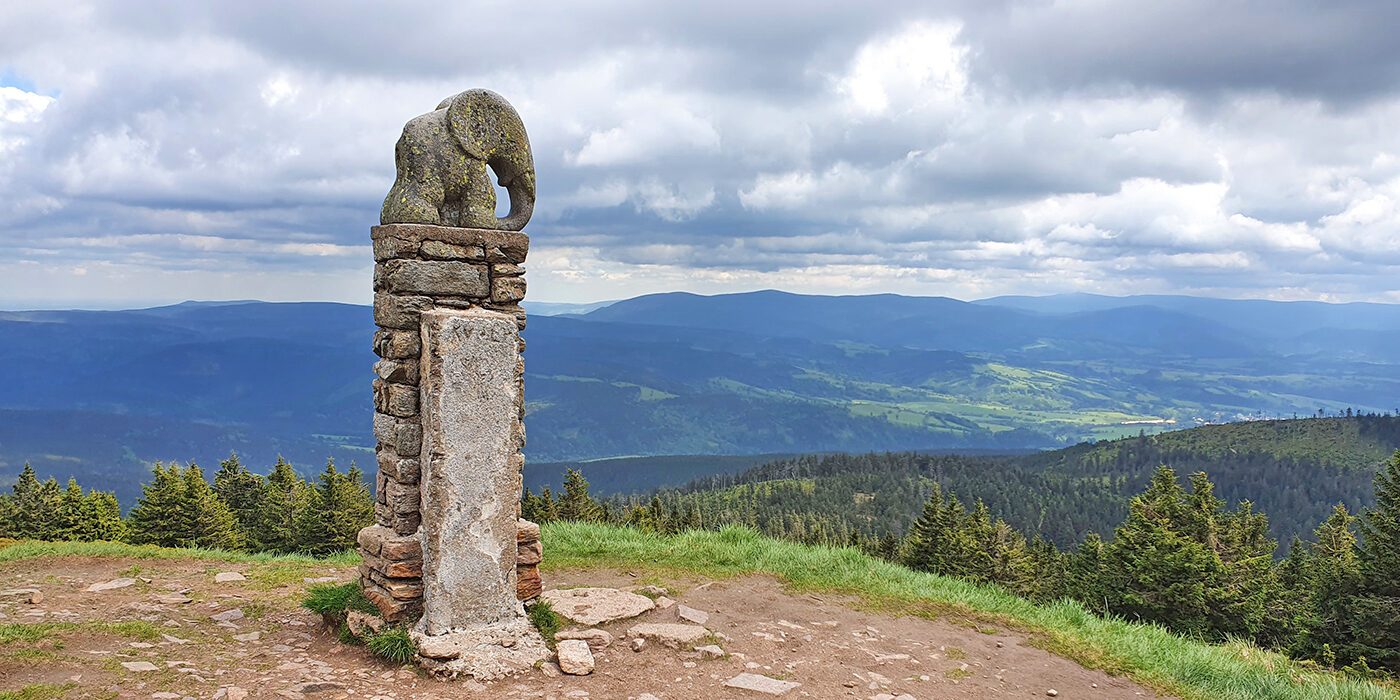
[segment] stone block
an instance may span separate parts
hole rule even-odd
[[[434,240],[424,240],[419,249],[423,258],[443,260],[462,260],[483,261],[485,257],[483,247],[479,245],[461,245]]]
[[[384,328],[416,331],[419,326],[420,314],[433,308],[433,300],[426,296],[403,296],[380,292],[375,294],[373,315],[376,324]]]
[[[371,555],[376,556],[380,555],[385,537],[393,534],[381,527],[375,526],[368,526],[360,530],[357,536],[357,543],[362,552]]]
[[[384,263],[386,284],[388,289],[396,294],[469,297],[486,297],[490,291],[487,269],[484,265],[478,265],[457,261],[435,261],[395,260]]]
[[[517,556],[517,565],[538,565],[542,560],[542,543],[537,540],[531,543],[527,543],[518,545]]]
[[[376,572],[388,579],[398,579],[419,578],[422,574],[422,563],[420,559],[392,560],[362,552],[363,565],[371,571]]]
[[[373,382],[374,396],[374,404],[377,412],[401,418],[412,417],[418,415],[419,392],[417,387],[387,382],[381,379],[377,379]]]
[[[382,413],[376,413],[374,417],[374,435],[380,445],[396,451],[400,456],[413,457],[419,455],[421,448],[421,427],[416,418],[401,419]]]
[[[387,481],[390,476],[382,470],[376,472],[375,481],[375,487],[376,501],[379,503],[387,503],[386,499],[387,489]]]
[[[382,262],[391,259],[412,256],[416,248],[416,242],[395,237],[386,236],[373,239],[372,243],[375,262]]]
[[[380,474],[384,474],[391,480],[404,484],[417,484],[419,479],[420,467],[418,458],[404,458],[391,448],[381,447],[377,452],[377,459]]]
[[[491,274],[493,278],[498,277],[509,277],[520,276],[524,274],[525,270],[523,266],[511,263],[493,263],[491,266]]]
[[[537,568],[532,566],[517,567],[517,598],[521,601],[529,601],[538,598],[542,593],[542,579]]]
[[[398,560],[421,559],[422,555],[421,542],[416,536],[389,536],[384,539],[381,550],[381,556],[387,559]],[[386,533],[387,536],[393,533]]]
[[[387,503],[393,508],[396,515],[406,515],[420,512],[420,503],[419,490],[416,485],[404,484],[394,480],[389,480],[387,486]]]
[[[394,510],[385,502],[376,502],[375,507],[375,512],[376,524],[380,526],[392,528],[394,523],[395,515]]]
[[[421,609],[421,601],[395,599],[388,592],[371,581],[362,580],[362,585],[366,596],[379,610],[381,615],[387,622],[394,623],[402,622],[412,617]]]
[[[386,359],[411,359],[416,361],[421,352],[421,345],[420,334],[416,331],[397,331],[386,329],[378,329],[375,334],[373,344],[375,353],[380,357]]]
[[[517,543],[524,543],[540,541],[540,526],[533,522],[522,519],[517,519]]]
[[[526,296],[526,280],[522,277],[499,277],[491,281],[491,300],[496,303],[507,304],[519,302]]]
[[[520,386],[514,372],[518,336],[511,316],[484,310],[455,311],[437,310],[423,314],[424,351],[422,360],[424,451],[433,457],[422,462],[421,487],[422,493],[425,599],[421,632],[433,636],[520,615],[514,550],[517,534],[518,472],[510,458],[518,450],[515,441]]]
[[[419,377],[417,360],[396,360],[380,359],[373,367],[375,374],[385,381],[417,386]]]
[[[589,645],[583,640],[559,640],[555,648],[560,668],[565,674],[576,675],[587,675],[593,672],[595,664]]]
[[[407,513],[399,513],[395,512],[392,521],[392,527],[397,534],[404,535],[409,535],[415,533],[419,528],[421,524],[421,517],[419,512]]]

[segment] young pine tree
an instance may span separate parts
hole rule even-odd
[[[360,530],[374,521],[373,500],[358,468],[352,465],[345,475],[338,472],[332,459],[328,463],[309,492],[308,505],[298,517],[298,539],[301,551],[317,555],[323,555],[354,548]]]
[[[188,543],[193,524],[188,519],[193,510],[186,504],[185,483],[176,464],[167,467],[157,461],[153,467],[151,481],[143,486],[143,494],[130,513],[130,540],[136,544],[153,544],[166,547],[182,546]]]
[[[221,461],[219,470],[215,473],[213,485],[214,491],[228,506],[237,521],[241,536],[251,546],[256,546],[256,538],[254,534],[258,526],[265,495],[265,481],[262,476],[248,471],[241,463],[236,453],[231,453],[229,459]]]
[[[1338,504],[1329,518],[1316,529],[1308,577],[1309,589],[1309,626],[1298,642],[1297,649],[1302,655],[1319,660],[1330,661],[1329,656],[1336,655],[1339,660],[1349,662],[1354,659],[1346,658],[1346,647],[1351,638],[1350,619],[1361,576],[1356,549],[1356,539],[1352,529],[1355,519],[1342,504]]]
[[[277,462],[265,483],[261,509],[253,535],[253,546],[256,550],[283,553],[297,552],[297,523],[308,503],[309,496],[306,484],[295,472],[292,467],[279,456]]]
[[[1357,657],[1364,657],[1370,666],[1383,668],[1394,673],[1400,673],[1400,450],[1397,450],[1375,477],[1376,507],[1364,512],[1360,520],[1361,542],[1359,549],[1359,592],[1354,601],[1351,633],[1354,639],[1350,652]]]
[[[567,469],[564,478],[565,495],[557,502],[558,519],[570,521],[595,522],[599,520],[600,512],[598,507],[589,494],[589,483],[578,470]]]
[[[205,479],[202,469],[192,462],[183,472],[184,492],[183,506],[189,511],[184,519],[192,525],[187,537],[187,546],[234,551],[244,549],[246,545],[236,518],[228,506],[213,490]]]

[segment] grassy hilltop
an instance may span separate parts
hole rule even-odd
[[[688,576],[727,578],[757,573],[775,576],[793,592],[829,592],[851,596],[850,604],[868,611],[949,620],[987,631],[1003,629],[1026,635],[1029,644],[1132,680],[1164,693],[1195,700],[1396,700],[1400,695],[1393,686],[1340,676],[1243,643],[1212,645],[1176,636],[1159,627],[1098,616],[1073,601],[1034,605],[994,587],[913,571],[846,549],[832,549],[771,540],[739,527],[716,532],[691,532],[665,537],[613,526],[579,523],[555,523],[544,527],[546,576],[557,576],[569,571],[618,568],[645,580],[668,580]],[[35,577],[83,557],[98,564],[105,559],[159,577],[164,562],[195,572],[203,582],[221,567],[242,562],[256,599],[244,606],[266,620],[296,609],[303,594],[301,580],[355,564],[353,554],[321,560],[294,556],[271,557],[206,550],[184,550],[102,543],[0,543],[0,577],[21,567]],[[121,638],[130,634],[159,641],[159,628],[136,624],[78,623],[52,624],[5,621],[0,627],[0,668],[21,668],[28,664],[96,664],[96,674],[123,672],[95,657],[79,658],[44,640]],[[0,699],[65,698],[77,683],[11,688],[0,682]],[[188,637],[206,634],[202,629],[177,632]]]

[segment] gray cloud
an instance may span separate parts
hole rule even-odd
[[[678,288],[709,292],[777,286],[804,291],[890,291],[961,296],[1069,291],[1165,292],[1400,301],[1393,287],[1400,247],[1400,53],[1384,33],[1400,12],[1387,3],[1207,3],[1193,1],[1151,7],[1136,3],[886,3],[875,9],[843,3],[662,5],[630,2],[472,5],[218,2],[64,3],[0,9],[0,76],[12,76],[12,87],[0,87],[0,256],[1,306],[67,299],[115,304],[187,298],[367,298],[367,230],[393,177],[392,145],[403,122],[459,89],[484,85],[504,93],[523,113],[535,147],[541,199],[533,224],[532,298],[586,300]]]

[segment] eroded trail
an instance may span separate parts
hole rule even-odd
[[[839,698],[1044,698],[1052,690],[1062,698],[1156,698],[1152,691],[1027,645],[1025,635],[988,626],[868,613],[850,608],[840,597],[789,592],[771,578],[752,576],[727,580],[662,580],[609,569],[546,574],[546,588],[597,586],[631,589],[653,584],[667,589],[662,606],[633,618],[600,625],[615,641],[595,653],[596,670],[589,676],[566,676],[552,663],[528,675],[489,684],[435,681],[371,657],[362,647],[342,645],[314,614],[298,608],[307,588],[318,582],[354,580],[353,568],[308,564],[235,564],[210,561],[61,557],[0,563],[0,589],[38,589],[39,601],[29,604],[26,593],[0,597],[0,690],[15,690],[35,683],[69,688],[63,697],[196,698],[364,698],[397,700],[443,698],[604,698],[608,699],[761,698],[763,693],[724,685],[743,672],[798,684],[781,697]],[[626,631],[638,623],[677,622],[681,605],[700,611],[703,624],[724,656],[667,648],[653,641],[633,652]],[[112,581],[108,590],[87,590]]]

